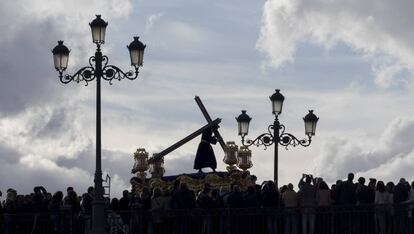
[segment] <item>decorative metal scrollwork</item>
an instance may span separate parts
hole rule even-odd
[[[102,58],[102,66],[104,67],[108,64],[109,60],[109,58],[105,55],[103,55]]]
[[[89,82],[95,79],[95,70],[93,66],[88,66],[80,69],[73,75],[65,74],[67,75],[62,75],[62,72],[59,72],[59,77],[62,83],[66,84],[72,81],[74,81],[78,83],[82,81],[84,81],[86,82],[85,86],[87,86]]]
[[[137,66],[134,73],[131,69],[131,71],[125,72],[113,65],[105,65],[103,68],[103,74],[102,78],[108,81],[112,86],[112,82],[114,79],[119,81],[125,78],[132,80],[136,79],[138,76],[138,70]]]
[[[289,133],[283,133],[285,134],[281,134],[280,137],[279,144],[283,146],[285,146],[286,149],[288,149],[288,146],[291,145],[294,147],[295,147],[298,145],[304,146],[305,147],[309,146],[311,142],[311,138],[307,139],[298,139],[293,135]]]
[[[280,133],[277,139],[275,139],[273,134],[272,133],[274,129],[275,125],[269,125],[268,128],[268,133],[263,133],[253,140],[247,139],[245,142],[242,136],[242,142],[243,146],[247,146],[248,147],[254,145],[258,147],[263,145],[265,150],[270,146],[276,142],[281,145],[288,149],[288,146],[292,146],[295,147],[299,145],[306,147],[310,145],[311,141],[311,136],[307,139],[299,139],[294,136],[294,135],[285,132],[285,126],[281,124],[279,126]]]
[[[89,59],[89,66],[84,67],[80,69],[72,75],[67,74],[63,75],[63,71],[59,71],[59,77],[62,83],[66,84],[74,81],[78,83],[82,81],[86,82],[85,86],[87,86],[89,82],[93,81],[97,77],[99,77],[99,74],[97,74],[96,65],[96,57],[92,55]],[[107,56],[103,55],[101,58],[102,66],[102,70],[101,77],[112,85],[112,80],[121,80],[125,78],[130,79],[128,80],[133,80],[137,78],[139,73],[138,66],[135,66],[135,72],[131,70],[127,72],[122,71],[121,69],[113,65],[108,65],[109,60]]]
[[[264,133],[260,135],[253,140],[247,139],[245,144],[244,142],[244,139],[242,139],[242,143],[243,145],[248,147],[252,145],[254,145],[258,147],[262,145],[263,145],[265,150],[274,143],[274,137],[272,133],[274,125],[269,125],[268,128],[268,133]]]
[[[290,133],[285,133],[285,126],[281,124],[280,126],[280,130],[279,141],[278,141],[280,145],[285,146],[286,151],[287,150],[289,145],[291,145],[294,147],[298,146],[299,145],[306,147],[310,145],[311,141],[311,137],[310,137],[307,139],[299,139],[292,134]]]

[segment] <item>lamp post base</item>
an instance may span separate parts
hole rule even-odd
[[[93,201],[92,206],[92,222],[93,220],[92,227],[92,234],[106,234],[107,232],[106,228],[105,209],[106,205],[104,199],[101,199]]]

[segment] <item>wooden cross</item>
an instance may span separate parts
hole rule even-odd
[[[213,122],[209,114],[203,104],[201,100],[198,96],[195,96],[195,100],[201,111],[208,123],[212,123]],[[225,147],[226,145],[221,135],[218,130],[213,128],[213,130],[212,128],[214,134],[221,146],[224,152],[225,152]]]
[[[181,140],[177,142],[169,147],[160,152],[153,155],[154,156],[148,159],[148,163],[151,163],[157,161],[161,159],[166,155],[170,153],[176,149],[180,147],[193,139],[203,133],[203,131],[214,126],[218,126],[218,125],[221,121],[222,120],[218,118],[213,121],[212,122],[205,125],[201,128],[190,134]]]
[[[218,127],[220,122],[222,120],[218,118],[214,120],[212,120],[201,100],[198,96],[195,96],[195,100],[208,123],[202,127],[169,147],[158,153],[154,153],[152,157],[148,159],[148,163],[152,163],[162,159],[164,156],[170,153],[176,149],[180,147],[198,136],[203,133],[203,131],[214,126]],[[219,132],[216,128],[212,128],[214,134],[221,146],[224,152],[225,149],[225,145],[224,141]]]

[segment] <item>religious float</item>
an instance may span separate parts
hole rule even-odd
[[[251,152],[246,146],[238,147],[233,140],[225,143],[218,129],[221,119],[212,120],[206,109],[198,96],[196,96],[195,100],[206,120],[207,124],[165,149],[158,153],[154,153],[150,158],[148,152],[143,148],[138,148],[134,155],[134,165],[131,171],[135,176],[130,181],[134,192],[139,193],[145,185],[151,188],[158,187],[162,189],[167,189],[173,186],[174,181],[177,180],[188,185],[189,188],[194,191],[199,191],[206,183],[210,184],[212,188],[218,189],[224,187],[230,190],[231,184],[236,183],[244,190],[249,186],[254,184],[252,176],[248,170],[253,166],[251,159]],[[216,171],[205,173],[195,173],[164,176],[165,171],[164,164],[164,157],[185,144],[202,134],[207,130],[211,130],[223,150],[224,154],[223,162],[227,165],[227,171],[222,172]]]

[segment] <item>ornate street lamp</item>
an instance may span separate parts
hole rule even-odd
[[[306,147],[311,144],[311,138],[315,135],[316,125],[319,119],[313,112],[311,109],[308,114],[304,117],[305,129],[305,134],[309,137],[306,139],[300,139],[300,140],[293,135],[289,133],[285,132],[285,126],[279,123],[278,117],[282,112],[284,97],[277,88],[275,92],[270,98],[272,105],[272,113],[276,116],[273,125],[268,125],[268,132],[260,135],[253,140],[247,139],[245,142],[245,137],[248,133],[249,123],[251,119],[247,114],[245,110],[236,118],[238,125],[239,134],[241,137],[242,145],[248,147],[252,145],[258,146],[263,145],[265,149],[273,144],[275,145],[274,150],[274,180],[277,187],[278,185],[278,146],[279,144],[283,146],[287,149],[289,145],[295,146],[300,145]]]
[[[109,24],[103,20],[100,15],[96,15],[96,18],[90,24],[92,36],[92,40],[97,46],[95,54],[89,58],[89,65],[81,68],[72,75],[67,74],[63,75],[68,65],[69,55],[69,49],[63,43],[63,41],[58,41],[58,45],[52,50],[55,69],[59,72],[60,81],[65,84],[74,81],[78,83],[83,81],[87,84],[95,79],[97,83],[96,126],[96,168],[94,177],[95,195],[94,201],[92,205],[92,234],[99,234],[106,233],[105,226],[106,221],[105,216],[105,209],[104,190],[102,184],[101,155],[101,78],[107,81],[111,84],[114,79],[119,80],[126,78],[130,80],[135,80],[138,76],[138,71],[142,64],[145,46],[138,39],[138,37],[134,37],[134,40],[128,47],[130,54],[131,64],[136,70],[125,72],[116,66],[108,64],[109,60],[107,56],[103,55],[100,48],[105,41],[106,26]]]
[[[246,114],[246,110],[242,110],[242,114],[239,115],[236,119],[238,123],[238,129],[239,135],[243,137],[247,135],[248,133],[249,128],[249,124],[251,120],[251,118]]]
[[[134,37],[134,39],[127,48],[128,48],[130,54],[131,66],[137,67],[138,66],[142,66],[143,64],[144,48],[145,50],[146,45],[144,45],[140,40],[139,42],[139,37]]]
[[[66,70],[66,69],[68,65],[69,54],[70,52],[68,48],[64,45],[63,46],[63,41],[58,41],[58,45],[52,50],[54,62],[55,69],[61,73]]]
[[[319,119],[313,112],[313,110],[309,110],[309,112],[303,119],[305,123],[305,134],[309,136],[310,137],[315,135],[316,127],[317,123]]]
[[[104,44],[105,40],[106,26],[107,28],[108,23],[104,21],[101,17],[101,15],[96,15],[96,18],[89,24],[91,28],[92,35],[92,39],[93,43],[100,44]]]
[[[272,113],[276,115],[277,115],[281,114],[283,105],[284,97],[280,92],[280,90],[278,89],[276,89],[274,94],[273,95],[269,97],[272,103]]]

